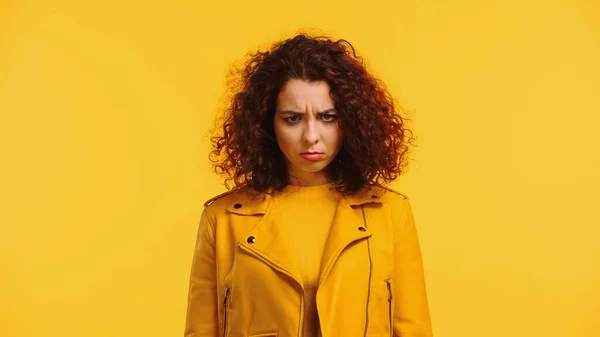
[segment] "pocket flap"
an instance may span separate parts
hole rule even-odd
[[[277,337],[278,335],[278,331],[276,330],[272,331],[268,331],[258,332],[253,334],[249,334],[248,337]]]

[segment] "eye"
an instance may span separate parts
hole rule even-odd
[[[336,115],[328,114],[322,114],[321,117],[324,121],[334,121],[336,119]]]
[[[289,123],[293,123],[297,122],[300,118],[300,116],[294,115],[286,118],[284,118],[285,121]]]

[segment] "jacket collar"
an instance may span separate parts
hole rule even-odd
[[[243,215],[264,215],[266,212],[271,199],[271,194],[255,192],[247,188],[241,188],[238,192],[234,194],[227,207],[227,211],[234,214]]]
[[[385,203],[382,197],[386,190],[385,188],[379,185],[368,185],[370,186],[365,186],[362,190],[355,194],[343,197],[343,201],[346,205],[351,206],[359,206],[364,204],[373,203]]]
[[[303,285],[297,259],[287,247],[296,239],[290,236],[290,232],[285,230],[285,226],[280,225],[282,220],[277,212],[270,212],[271,195],[266,194],[242,194],[231,199],[228,211],[235,214],[244,215],[261,215],[261,219],[238,241],[238,246],[252,255],[264,261],[273,268],[291,276],[302,286]],[[379,204],[383,203],[382,195],[387,189],[377,186],[369,186],[358,193],[340,198],[336,208],[330,231],[323,252],[320,274],[319,284],[323,283],[327,278],[338,258],[345,248],[352,243],[370,237],[372,233],[370,228],[366,223],[367,219],[363,216],[359,216],[353,206],[375,203]]]
[[[270,203],[272,188],[266,193],[253,192],[246,188],[240,188],[238,192],[234,194],[234,196],[227,207],[227,211],[234,214],[243,215],[264,215],[266,212]],[[351,207],[371,203],[385,203],[382,197],[386,190],[386,189],[380,185],[369,185],[371,186],[366,186],[359,192],[352,195],[344,196],[340,199],[340,202]]]

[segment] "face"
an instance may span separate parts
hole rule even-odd
[[[329,85],[323,81],[312,82],[296,79],[291,79],[284,85],[279,94],[274,120],[274,129],[278,144],[288,162],[290,176],[301,185],[316,185],[328,183],[323,170],[333,161],[339,151],[342,143],[342,134],[337,121],[337,115],[334,109],[334,103],[330,96]],[[293,179],[291,183],[297,183]]]

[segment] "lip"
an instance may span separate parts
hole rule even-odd
[[[304,152],[306,153],[301,153],[300,156],[305,159],[311,161],[316,161],[320,160],[324,157],[324,153],[316,152]]]

